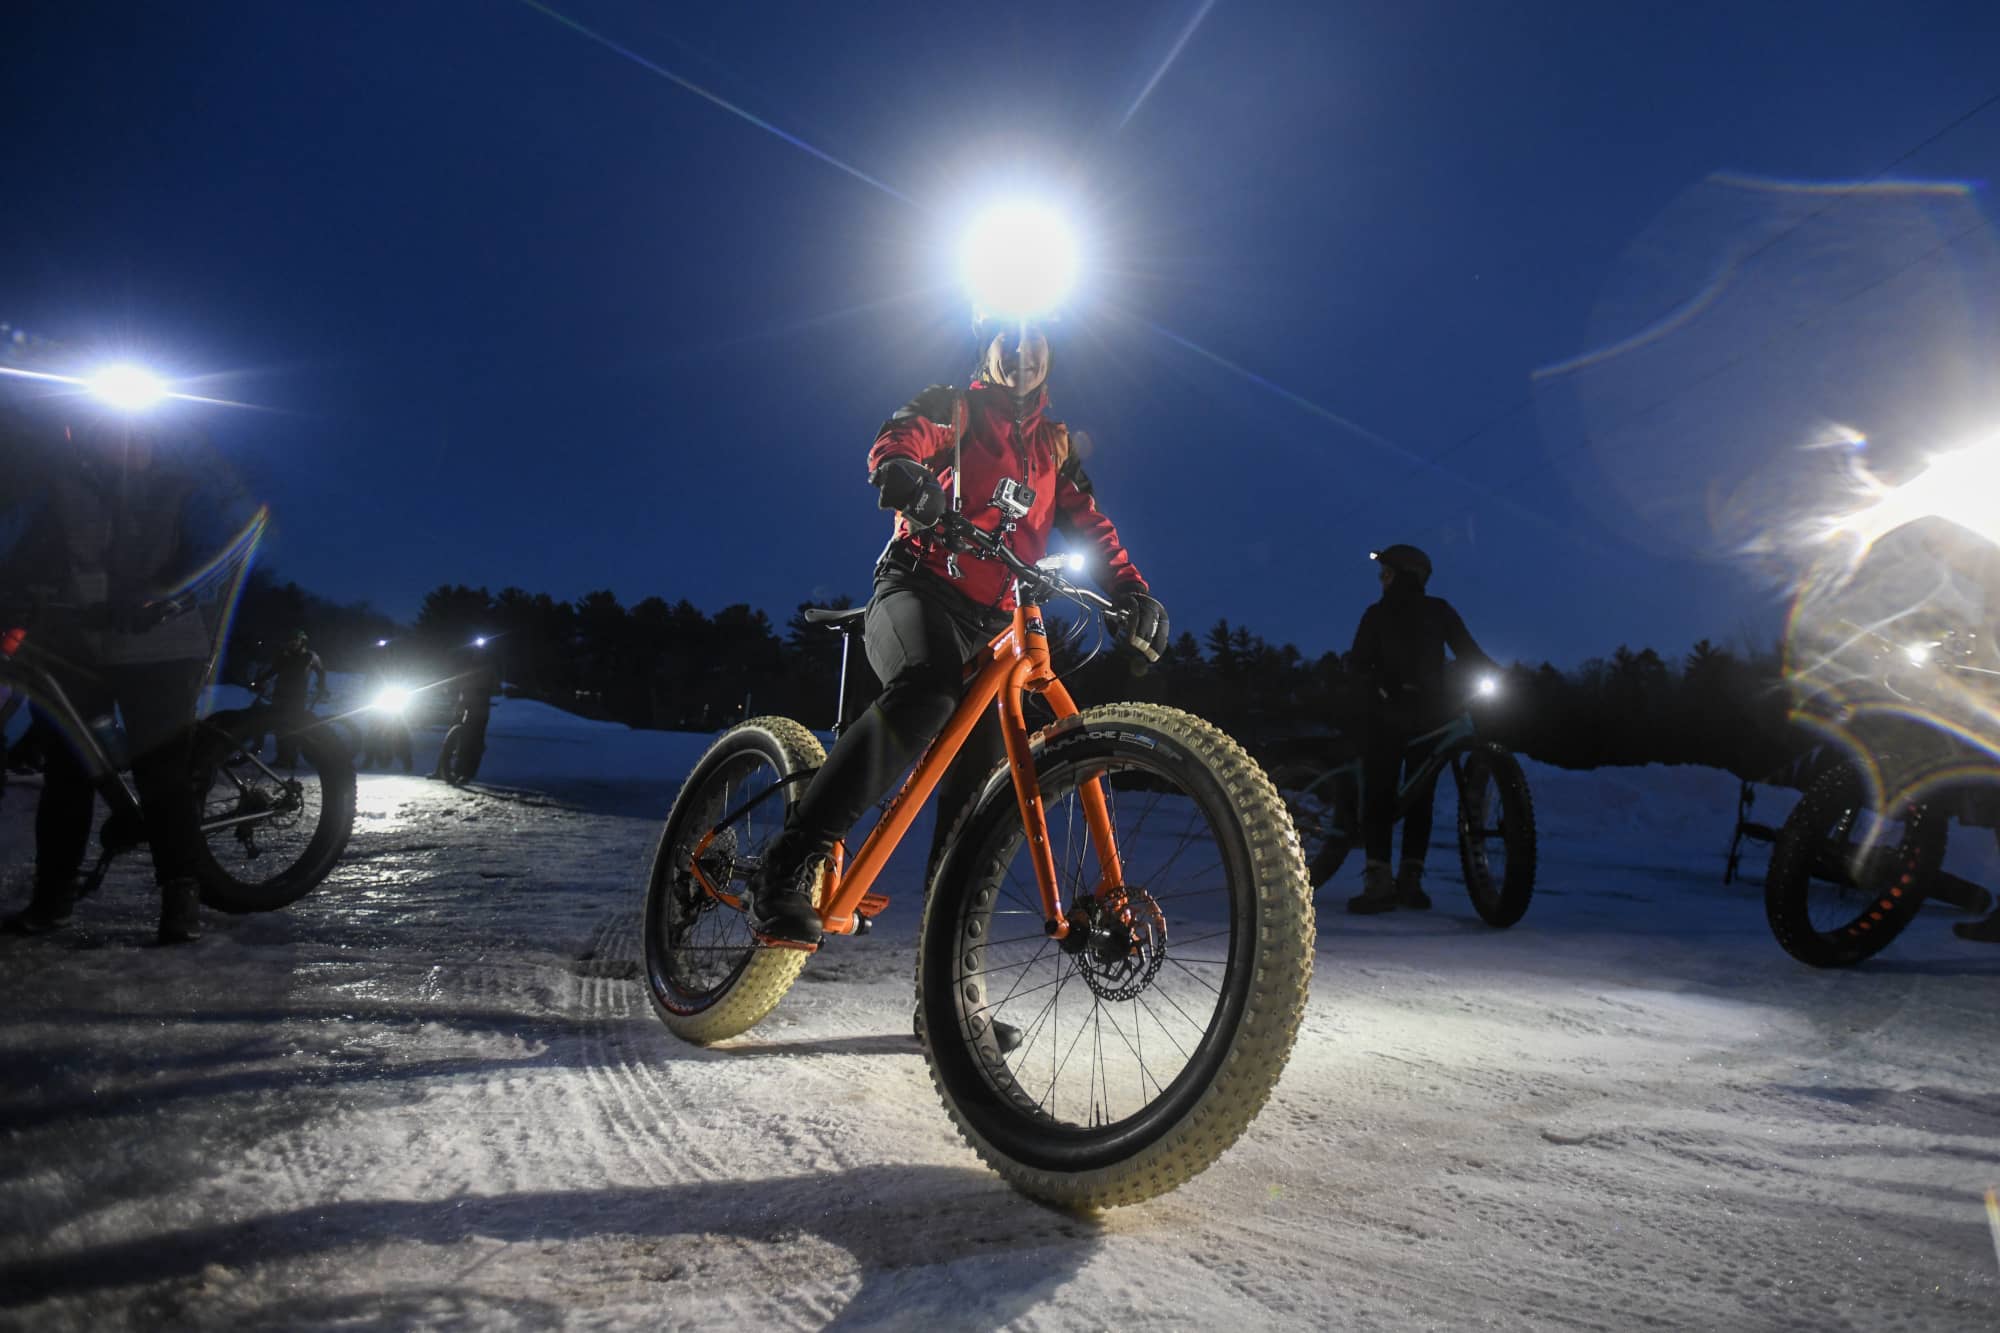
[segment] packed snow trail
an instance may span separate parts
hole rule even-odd
[[[1269,1107],[1218,1165],[1169,1197],[1090,1219],[1051,1211],[1010,1192],[955,1138],[908,1031],[921,826],[888,874],[898,900],[870,938],[831,941],[772,1017],[744,1038],[706,1051],[679,1043],[654,1020],[637,977],[639,893],[661,813],[705,739],[574,724],[509,702],[497,712],[485,783],[462,793],[419,779],[364,775],[354,846],[330,883],[289,911],[249,918],[207,916],[199,945],[158,950],[144,858],[128,859],[62,935],[0,942],[0,1219],[0,1326],[421,1326],[1120,1327],[1974,1328],[2000,1325],[2000,1284],[1982,1193],[2000,1180],[2000,951],[1952,940],[1943,914],[1926,913],[1882,958],[1848,973],[1814,973],[1785,958],[1765,930],[1756,885],[1719,885],[1735,785],[1710,770],[1530,771],[1543,824],[1541,885],[1525,922],[1505,933],[1477,924],[1446,846],[1432,857],[1435,912],[1360,920],[1324,895],[1313,1000],[1294,1058]],[[0,808],[0,878],[9,905],[25,895],[35,781],[17,782]],[[2000,883],[1979,835],[1963,834],[1955,864]]]

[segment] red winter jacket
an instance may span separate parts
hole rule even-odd
[[[1009,476],[1034,490],[1035,501],[1010,538],[1013,553],[1031,564],[1047,553],[1050,529],[1058,529],[1076,546],[1096,552],[1095,580],[1110,594],[1149,589],[1121,543],[1113,523],[1096,507],[1090,482],[1072,452],[1066,426],[1046,416],[1046,387],[1019,405],[1008,391],[974,381],[964,395],[966,423],[962,441],[964,513],[976,526],[997,532],[1003,517],[990,503],[998,481]],[[914,459],[935,473],[948,495],[952,488],[952,419],[957,396],[950,386],[931,386],[885,423],[867,457],[870,476],[888,459]],[[1012,575],[996,560],[961,551],[957,559],[963,576],[953,584],[973,602],[1002,609],[1013,608]],[[948,580],[947,552],[897,515],[892,545],[914,552],[922,565]]]

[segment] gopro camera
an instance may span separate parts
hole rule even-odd
[[[1008,520],[1017,522],[1026,516],[1035,501],[1034,489],[1013,478],[1002,478],[996,486],[991,502]]]

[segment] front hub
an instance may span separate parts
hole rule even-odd
[[[1068,915],[1069,930],[1058,946],[1077,960],[1078,970],[1093,993],[1107,1001],[1133,1000],[1150,986],[1165,961],[1167,934],[1165,919],[1156,902],[1142,889],[1128,886],[1106,897],[1092,896],[1075,903]]]

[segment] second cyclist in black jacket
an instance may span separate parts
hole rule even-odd
[[[1432,825],[1435,778],[1413,797],[1404,825],[1401,865],[1392,876],[1391,866],[1398,787],[1411,741],[1444,723],[1453,709],[1445,688],[1446,649],[1459,661],[1491,667],[1491,660],[1473,639],[1456,610],[1444,599],[1427,595],[1426,587],[1433,568],[1428,556],[1415,546],[1396,544],[1374,553],[1383,590],[1381,598],[1364,612],[1356,633],[1348,668],[1360,677],[1366,700],[1363,741],[1364,892],[1348,901],[1349,912],[1374,913],[1401,907],[1423,911],[1432,905],[1421,884]]]

